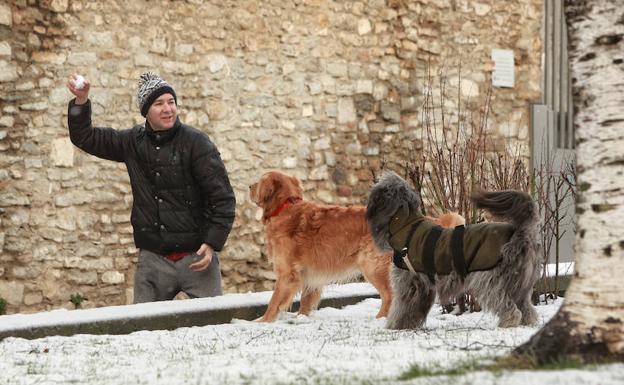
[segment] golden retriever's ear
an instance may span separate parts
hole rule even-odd
[[[267,202],[272,199],[277,190],[279,186],[279,182],[273,178],[267,178],[267,180],[262,184],[261,189],[259,196],[260,200],[264,202]]]
[[[296,177],[294,176],[290,176],[290,178],[296,191],[294,192],[296,197],[298,198],[302,198],[303,192],[303,191],[300,180]]]
[[[298,178],[294,176],[290,176],[290,180],[291,180],[294,186],[301,188],[301,184]]]

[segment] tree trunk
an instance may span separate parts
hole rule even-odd
[[[574,124],[576,135],[577,173],[578,177],[576,210],[578,215],[575,249],[575,273],[561,308],[554,318],[526,343],[515,350],[515,354],[528,354],[539,364],[577,358],[585,362],[624,360],[624,292],[621,285],[624,278],[624,41],[624,9],[622,0],[566,0],[565,4],[575,113]]]

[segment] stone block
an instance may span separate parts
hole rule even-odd
[[[98,61],[97,53],[93,52],[71,52],[67,58],[68,64],[75,66],[88,66]]]
[[[11,46],[8,42],[4,41],[0,41],[0,56],[11,56],[12,50]]]
[[[98,281],[97,272],[93,271],[72,270],[68,270],[66,273],[67,280],[71,283],[90,285],[96,285]]]
[[[83,259],[83,269],[90,270],[110,270],[114,268],[114,262],[113,258],[105,257],[98,257],[100,258],[88,259]]]
[[[338,101],[338,123],[342,124],[355,123],[356,119],[356,112],[354,102],[352,98],[348,97],[349,98],[340,98]]]
[[[41,41],[37,34],[33,33],[29,33],[31,34],[28,34],[28,44],[33,48],[39,49],[41,46]]]
[[[13,64],[3,60],[0,60],[0,82],[7,82],[16,80],[18,77],[17,67]]]
[[[128,304],[133,304],[134,290],[133,288],[128,288],[126,289],[125,290],[125,303]]]
[[[26,196],[16,195],[8,192],[4,192],[0,191],[0,201],[3,207],[16,206],[29,206],[31,203],[30,199]],[[15,170],[11,170],[11,176],[15,179],[21,179],[22,175],[19,171]]]
[[[125,213],[121,214],[113,214],[112,217],[112,222],[118,224],[125,223],[129,223],[130,221],[130,214],[128,213]]]
[[[487,4],[481,3],[475,3],[474,6],[475,14],[476,12],[477,16],[483,16],[487,15],[490,11],[491,10],[491,6]]]
[[[33,279],[39,277],[41,274],[41,266],[16,266],[12,268],[13,277],[21,279]]]
[[[0,127],[13,127],[15,119],[11,116],[4,116],[0,117]]]
[[[42,111],[47,110],[49,106],[47,102],[36,102],[32,103],[28,103],[22,104],[19,106],[21,110],[32,111]]]
[[[331,94],[335,94],[336,90],[336,79],[333,77],[327,74],[323,74],[320,79],[323,87],[323,89],[326,93]]]
[[[373,81],[371,80],[358,80],[356,83],[356,93],[372,94],[373,90]]]
[[[67,207],[91,201],[90,195],[82,191],[73,191],[63,194],[59,195],[54,198],[54,202],[57,207]]]
[[[324,150],[330,149],[330,145],[331,141],[329,136],[323,136],[314,142],[314,149],[315,151]]]
[[[194,46],[191,44],[176,44],[175,48],[174,49],[176,54],[180,56],[182,56],[191,55],[194,51]]]
[[[336,104],[337,103],[327,103],[325,106],[325,114],[330,118],[334,118],[337,116],[338,112],[338,108]]]
[[[6,238],[6,241],[2,242],[3,247],[1,251],[9,251],[17,253],[24,253],[28,251],[32,246],[32,242],[30,239],[20,238],[16,238],[10,236]]]
[[[323,90],[323,84],[319,82],[313,82],[308,84],[308,88],[311,95],[315,95],[320,94]]]
[[[461,93],[465,98],[478,97],[479,95],[479,87],[478,83],[474,81],[469,79],[465,78],[461,79]],[[450,84],[453,84],[453,81],[451,80]]]
[[[85,29],[84,32],[83,38],[85,42],[99,49],[114,47],[115,45],[114,33],[111,31],[95,32],[91,29]],[[166,40],[159,37],[158,41],[159,40],[164,42]]]
[[[377,156],[380,154],[380,150],[378,146],[372,146],[370,147],[366,147],[364,151],[364,154],[367,156]]]
[[[41,303],[43,301],[43,297],[41,292],[36,292],[32,293],[29,293],[25,294],[23,300],[24,304],[29,306]]]
[[[419,101],[417,97],[411,96],[407,96],[409,97],[402,97],[401,100],[401,110],[405,112],[417,112],[420,107]]]
[[[346,153],[350,155],[358,155],[362,154],[362,147],[360,143],[358,142],[354,142],[346,145],[345,150]]]
[[[43,276],[39,282],[40,288],[45,298],[52,300],[59,300],[61,296],[61,288],[59,282],[61,279],[61,272],[56,269],[49,269],[44,272]]]
[[[325,164],[330,167],[332,167],[336,165],[337,164],[336,157],[335,153],[328,151],[327,150],[324,154],[325,160]]]
[[[384,99],[388,94],[388,88],[386,84],[382,82],[375,82],[373,86],[373,95],[374,99],[378,101]]]
[[[67,59],[67,55],[62,53],[58,53],[46,51],[36,51],[32,53],[31,58],[34,62],[41,63],[60,65],[64,64]]]
[[[45,228],[40,228],[39,233],[43,238],[48,240],[52,240],[56,242],[62,242],[63,238],[63,232],[60,230],[55,228],[43,227]]]
[[[74,147],[69,138],[67,137],[65,138],[59,138],[52,140],[51,147],[50,158],[54,166],[63,167],[74,167]]]
[[[287,157],[282,160],[282,166],[287,169],[291,169],[296,168],[297,164],[297,158],[295,157]]]
[[[400,122],[400,108],[398,104],[392,103],[388,103],[384,101],[381,104],[381,112],[384,119],[389,122],[396,123]]]
[[[51,0],[50,4],[49,2],[49,7],[51,11],[58,13],[63,13],[67,11],[68,10],[69,0]]]
[[[8,219],[8,223],[15,228],[19,228],[29,223],[30,215],[30,210],[25,210],[20,208],[16,208],[10,215]]]
[[[150,48],[150,52],[153,52],[159,54],[165,54],[167,51],[167,43],[166,39],[162,39],[161,37],[153,39]]]
[[[125,278],[124,274],[121,273],[116,271],[108,271],[104,273],[103,273],[101,277],[102,282],[108,284],[119,284],[125,282]]]
[[[331,62],[327,64],[326,69],[329,74],[335,77],[346,77],[348,72],[348,67],[346,63],[340,62]]]
[[[132,262],[131,258],[127,257],[120,257],[114,259],[114,268],[120,270],[124,270],[128,269],[132,266]]]
[[[73,231],[77,229],[76,222],[76,217],[78,214],[74,207],[69,207],[58,210],[56,214],[56,218],[51,219],[50,224],[51,224],[61,229],[69,231]]]
[[[93,202],[104,203],[112,203],[119,202],[121,198],[120,197],[119,195],[112,192],[98,190],[95,194],[96,195],[91,195],[92,197]],[[106,223],[110,223],[110,217],[106,216],[108,222]]]
[[[50,104],[60,106],[65,106],[71,98],[71,94],[70,94],[65,86],[61,86],[63,87],[58,87],[54,88],[50,91],[48,99]]]
[[[8,304],[17,306],[22,304],[23,299],[24,295],[24,284],[16,282],[12,282],[4,280],[0,280],[0,297],[5,299]]]
[[[12,13],[11,9],[7,2],[2,4],[0,4],[0,25],[12,26],[12,19],[13,21]]]
[[[336,95],[343,96],[348,96],[352,95],[355,91],[355,84],[351,82],[345,81],[338,81],[336,85]]]
[[[367,34],[372,31],[372,26],[370,20],[366,18],[361,18],[363,19],[358,20],[358,24],[357,26],[359,35],[363,35]]]
[[[330,177],[329,176],[328,170],[326,165],[324,165],[320,166],[320,167],[312,169],[307,177],[311,180],[326,180]]]
[[[331,204],[335,203],[335,196],[333,192],[326,190],[318,190],[316,193],[316,199],[324,203]]]
[[[214,55],[209,55],[206,59],[206,60],[208,64],[208,68],[211,73],[215,73],[220,71],[225,67],[227,66],[227,59],[224,55],[218,54]]]
[[[151,67],[154,65],[154,60],[153,62],[152,56],[146,53],[137,53],[134,57],[134,63],[136,66],[140,66]]]
[[[32,253],[33,259],[37,261],[52,260],[59,258],[58,252],[59,254],[58,246],[51,244],[40,244],[37,246],[32,248]]]

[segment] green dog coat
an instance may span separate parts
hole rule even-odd
[[[453,229],[444,229],[427,220],[419,213],[413,213],[409,216],[404,210],[394,215],[389,225],[390,239],[390,245],[395,251],[394,263],[399,267],[408,269],[413,272],[426,273],[433,281],[435,274],[448,275],[455,269],[463,278],[470,272],[488,270],[493,268],[500,262],[502,246],[509,241],[514,232],[513,226],[506,223],[480,223],[467,226],[458,226]]]

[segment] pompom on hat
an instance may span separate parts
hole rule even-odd
[[[143,117],[146,117],[149,108],[158,97],[169,92],[173,97],[177,105],[177,97],[173,88],[169,84],[156,74],[147,71],[140,76],[138,82],[137,101],[137,105],[140,110]]]

